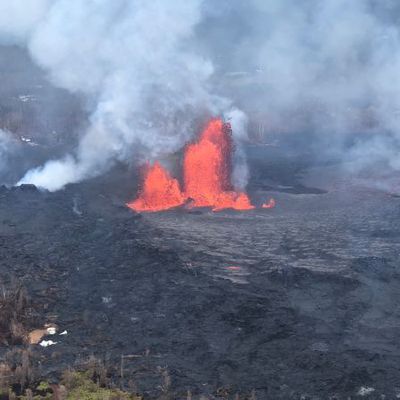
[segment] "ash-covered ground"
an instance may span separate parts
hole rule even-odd
[[[398,269],[400,200],[384,192],[367,188],[343,178],[334,165],[305,168],[301,160],[294,161],[289,155],[278,157],[276,148],[251,155],[252,180],[248,189],[255,203],[273,195],[277,202],[276,209],[241,212],[225,211],[221,212],[176,210],[160,213],[137,215],[123,205],[135,193],[135,180],[125,172],[115,171],[108,176],[77,185],[52,194],[27,186],[0,190],[0,274],[6,286],[12,277],[27,287],[39,321],[54,322],[68,335],[50,337],[58,344],[45,348],[33,346],[41,362],[42,373],[54,380],[66,368],[80,365],[92,354],[114,367],[114,381],[126,388],[133,385],[150,396],[163,389],[168,374],[174,399],[185,398],[188,388],[194,393],[249,393],[253,390],[258,399],[346,399],[351,398],[392,399],[400,396],[400,353],[398,342],[400,323],[400,274]]]

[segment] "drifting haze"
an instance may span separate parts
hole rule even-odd
[[[358,139],[344,157],[348,159],[357,158],[362,165],[384,159],[394,168],[398,167],[397,152],[392,149],[399,144],[400,80],[400,48],[398,18],[400,14],[400,6],[396,0],[328,0],[324,1],[270,0],[160,0],[156,1],[134,0],[1,0],[0,5],[0,41],[26,46],[32,58],[47,74],[53,84],[85,97],[91,115],[89,129],[83,133],[76,151],[58,160],[51,160],[42,167],[28,172],[22,180],[53,190],[105,171],[115,160],[150,159],[178,150],[197,130],[199,121],[210,115],[223,115],[232,122],[235,139],[239,142],[247,139],[247,115],[264,119],[267,131],[300,132],[318,132],[320,144],[342,151],[342,144],[351,132],[369,132],[373,139]],[[238,186],[245,186],[248,174],[245,161],[239,145],[236,156],[235,181]]]
[[[0,172],[7,167],[8,158],[12,152],[16,151],[16,145],[12,138],[12,136],[6,132],[0,129]]]

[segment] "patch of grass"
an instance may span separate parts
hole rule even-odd
[[[137,388],[134,381],[128,381],[128,392],[117,388],[112,374],[114,370],[99,359],[93,356],[83,363],[79,370],[66,370],[54,384],[44,380],[41,373],[39,360],[35,356],[31,349],[14,349],[7,353],[0,365],[0,400],[144,400]],[[237,394],[232,388],[224,387],[217,389],[214,395],[206,396],[198,394],[194,395],[188,390],[184,395],[181,391],[179,395],[171,391],[171,378],[166,368],[157,367],[157,372],[161,378],[160,383],[155,382],[152,392],[147,392],[146,399],[169,400],[177,399],[194,400],[209,400],[213,399],[224,400],[256,400],[256,392]]]
[[[142,397],[126,393],[118,389],[107,388],[103,387],[96,383],[89,377],[87,372],[68,371],[64,373],[62,380],[62,384],[65,388],[67,394],[65,398],[67,400],[141,400]]]
[[[6,400],[143,400],[142,397],[124,392],[118,389],[102,387],[91,379],[88,372],[67,371],[63,375],[60,385],[52,385],[44,381],[40,382],[35,391],[27,389],[24,395],[17,396],[11,388],[0,391],[0,398]]]

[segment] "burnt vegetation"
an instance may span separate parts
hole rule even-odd
[[[4,285],[0,290],[0,342],[4,345],[19,345],[27,342],[29,328],[33,326],[36,318],[26,289],[20,285],[15,283],[6,288]]]

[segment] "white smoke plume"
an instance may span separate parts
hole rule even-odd
[[[52,0],[18,0],[8,1],[2,0],[0,3],[0,41],[7,44],[18,43],[24,45],[34,30],[49,10]]]
[[[270,132],[278,131],[301,134],[316,131],[320,144],[320,152],[325,154],[327,150],[336,150],[346,160],[356,159],[360,166],[386,159],[392,167],[397,164],[400,136],[400,29],[398,22],[400,15],[400,3],[396,0],[326,0],[322,2],[317,0],[233,0],[219,2],[208,9],[211,20],[216,21],[214,29],[203,23],[203,45],[207,50],[207,43],[221,43],[213,53],[223,52],[223,58],[214,57],[216,70],[230,72],[230,96],[243,110],[261,115]],[[351,148],[342,145],[350,136],[354,143]],[[225,38],[230,36],[232,45]]]
[[[0,177],[2,174],[2,170],[6,169],[9,157],[12,153],[16,151],[17,147],[17,145],[15,141],[9,133],[5,131],[0,129]]]
[[[396,147],[400,142],[400,28],[397,21],[400,16],[400,3],[396,0],[302,0],[153,0],[0,0],[0,42],[18,44],[27,48],[34,61],[44,69],[53,84],[83,96],[91,115],[89,129],[83,134],[76,151],[28,172],[20,182],[30,182],[54,190],[106,170],[115,160],[150,159],[178,149],[193,133],[198,119],[208,115],[223,115],[232,121],[235,138],[246,140],[246,118],[244,113],[261,115],[269,130],[295,133],[318,132],[321,146],[339,151],[345,159],[358,159],[362,165],[386,159],[391,167],[398,168]],[[246,184],[248,173],[239,147],[234,175],[238,187]],[[348,135],[365,131],[371,139],[357,137],[350,149],[341,145]]]
[[[235,147],[232,178],[235,188],[241,189],[245,189],[249,178],[249,171],[245,153],[240,143],[246,142],[248,139],[248,118],[244,112],[236,108],[233,108],[224,114],[224,119],[231,124],[232,131],[236,142],[240,145]]]
[[[188,2],[184,0],[167,1],[125,0],[108,1],[54,0],[40,3],[40,8],[46,10],[39,16],[28,21],[21,19],[19,38],[15,26],[8,32],[19,40],[25,38],[32,57],[47,73],[55,85],[86,96],[93,108],[89,129],[82,137],[76,152],[60,160],[51,160],[41,167],[28,172],[19,183],[29,182],[54,191],[68,184],[100,173],[110,166],[115,159],[129,160],[133,153],[150,159],[163,153],[174,152],[191,136],[195,117],[202,114],[218,114],[229,107],[229,102],[223,98],[211,94],[207,87],[207,82],[213,71],[212,63],[192,51],[190,44],[195,28],[201,17],[201,1],[195,0]],[[11,5],[9,12],[19,14],[25,12],[22,6]]]

